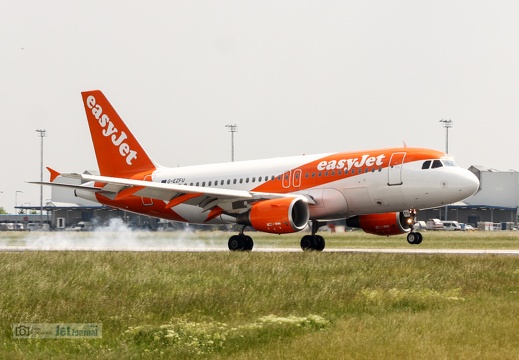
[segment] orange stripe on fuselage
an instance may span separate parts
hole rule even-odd
[[[289,169],[283,174],[278,175],[274,180],[271,180],[253,189],[253,191],[263,192],[284,193],[288,193],[321,186],[341,179],[353,177],[367,172],[376,171],[380,169],[386,169],[389,165],[392,154],[406,152],[404,164],[417,161],[440,158],[446,154],[439,151],[419,148],[391,148],[389,149],[370,150],[359,152],[345,152],[332,154],[302,165],[296,168]],[[294,179],[295,173],[299,173],[300,179]],[[288,175],[289,179],[283,180]]]

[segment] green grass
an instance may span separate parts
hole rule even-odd
[[[0,357],[10,359],[89,358],[243,359],[517,359],[519,346],[519,258],[514,256],[413,255],[409,254],[318,253],[140,252],[62,252],[0,253]],[[11,325],[19,322],[42,323],[103,323],[102,339],[13,339]],[[443,246],[512,248],[519,239],[514,233],[476,233],[426,233],[428,241]],[[356,233],[328,236],[328,246],[346,246],[409,247],[403,238],[380,238]],[[279,237],[254,234],[257,246],[272,246],[277,243],[298,247],[298,236]],[[225,245],[227,236],[199,233],[197,239]],[[78,241],[88,241],[88,235],[82,234]]]

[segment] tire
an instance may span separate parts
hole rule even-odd
[[[416,233],[412,232],[407,235],[407,242],[412,245],[416,244],[416,242],[418,238],[415,234]]]
[[[254,244],[252,237],[244,235],[244,245],[243,250],[248,251],[252,251]]]
[[[323,237],[319,235],[315,235],[313,238],[313,250],[318,251],[323,251],[325,247],[325,241]]]
[[[417,238],[414,243],[416,245],[418,245],[422,243],[423,237],[421,233],[420,232],[416,232],[415,234],[417,237]]]
[[[240,251],[244,250],[244,241],[243,241],[241,236],[239,235],[234,235],[230,237],[228,243],[228,247],[230,251]]]
[[[301,240],[300,245],[303,251],[312,251],[313,249],[313,245],[312,236],[310,235],[305,235]]]

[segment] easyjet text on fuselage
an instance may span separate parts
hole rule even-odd
[[[317,166],[318,171],[341,169],[346,168],[346,169],[357,168],[365,166],[369,167],[374,166],[382,166],[385,155],[383,154],[375,157],[368,154],[364,154],[361,158],[355,158],[335,160],[324,160],[320,162]]]

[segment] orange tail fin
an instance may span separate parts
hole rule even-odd
[[[131,177],[136,174],[146,172],[148,173],[156,169],[156,164],[151,160],[142,147],[107,99],[101,91],[97,90],[82,92],[82,96],[93,143],[96,155],[100,173],[104,176],[125,177]]]

